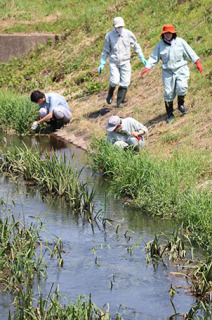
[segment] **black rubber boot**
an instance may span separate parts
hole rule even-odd
[[[65,124],[64,119],[60,119],[56,121],[56,128],[57,130],[62,128]]]
[[[47,128],[45,133],[49,133],[48,134],[55,132],[57,130],[61,129],[64,125],[65,124],[64,119],[57,119],[54,117],[50,120],[50,124]]]
[[[115,88],[116,87],[112,87],[111,85],[109,86],[108,95],[106,99],[107,103],[110,104],[112,103],[112,99]]]
[[[117,108],[123,107],[122,106],[122,102],[123,104],[127,91],[127,87],[124,87],[120,86],[118,90],[117,99]]]
[[[184,107],[185,96],[178,96],[178,108],[182,114],[187,114],[188,110]]]
[[[46,129],[45,132],[47,134],[49,134],[55,132],[57,128],[57,124],[56,121],[52,121],[52,119],[49,123],[49,124]]]
[[[166,121],[166,123],[172,123],[173,119],[174,121],[173,106],[173,101],[165,101],[166,112],[167,112],[168,117]]]

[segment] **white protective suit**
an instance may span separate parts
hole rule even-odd
[[[149,69],[154,66],[158,64],[159,60],[163,61],[162,68],[163,72],[162,73],[163,84],[165,92],[164,97],[165,101],[173,101],[176,95],[181,96],[185,96],[187,92],[189,75],[189,69],[187,66],[187,58],[195,64],[199,58],[191,47],[187,43],[186,41],[181,38],[177,38],[172,40],[171,45],[166,44],[163,40],[157,43],[153,51],[153,52],[149,58],[145,67]]]
[[[122,35],[118,34],[115,29],[114,29],[106,34],[105,39],[104,46],[101,58],[106,60],[109,55],[110,71],[110,83],[112,87],[119,85],[122,87],[128,87],[130,83],[131,75],[131,67],[130,63],[131,51],[131,46],[134,52],[139,56],[143,55],[142,50],[140,46],[137,42],[135,35],[130,31],[124,28],[123,27]]]

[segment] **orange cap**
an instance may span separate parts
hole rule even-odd
[[[174,26],[170,24],[165,25],[163,27],[163,31],[160,33],[162,34],[170,32],[171,33],[177,33],[177,31],[175,31]]]

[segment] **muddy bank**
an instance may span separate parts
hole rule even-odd
[[[52,134],[58,138],[63,140],[76,146],[82,149],[83,150],[87,151],[88,148],[90,143],[90,139],[88,142],[88,140],[86,141],[83,136],[79,135],[69,132],[68,133],[68,128],[70,131],[71,127],[71,124],[70,124],[65,128],[60,130]]]

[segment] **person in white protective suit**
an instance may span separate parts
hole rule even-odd
[[[144,136],[148,131],[148,129],[142,124],[133,118],[129,117],[122,119],[118,116],[111,116],[108,120],[107,127],[106,125],[106,129],[108,132],[107,141],[108,143],[112,143],[115,147],[119,147],[123,149],[127,148],[127,147],[131,146],[134,148],[144,148],[145,144],[144,140]]]
[[[173,25],[169,24],[164,26],[161,35],[162,40],[156,44],[156,45],[146,64],[145,68],[141,74],[143,77],[144,73],[149,74],[149,70],[154,66],[157,65],[160,60],[162,60],[162,76],[164,91],[165,108],[168,116],[166,122],[170,123],[174,120],[173,107],[173,101],[177,94],[178,97],[178,108],[182,114],[186,114],[188,111],[184,106],[184,102],[187,91],[188,85],[189,73],[189,69],[187,65],[187,58],[195,64],[200,73],[202,72],[202,67],[198,56],[185,40],[177,37],[177,32]]]
[[[114,91],[116,86],[119,85],[117,97],[117,107],[122,107],[126,94],[128,88],[130,84],[131,76],[131,66],[130,62],[131,52],[131,46],[136,54],[137,53],[145,67],[146,62],[140,46],[137,42],[135,35],[130,31],[124,28],[124,20],[120,17],[115,17],[113,23],[114,29],[106,34],[105,39],[103,51],[101,57],[100,65],[98,71],[100,74],[106,63],[107,57],[109,57],[110,73],[110,84],[108,94],[106,100],[108,104],[111,104]]]
[[[31,101],[34,102],[39,105],[39,115],[40,119],[38,121],[34,121],[31,127],[32,130],[36,130],[39,124],[45,122],[49,123],[50,124],[50,128],[52,132],[56,130],[56,129],[60,129],[63,125],[68,123],[71,119],[72,115],[68,104],[64,98],[64,97],[59,94],[55,93],[45,93],[38,91],[33,91],[31,94]]]

